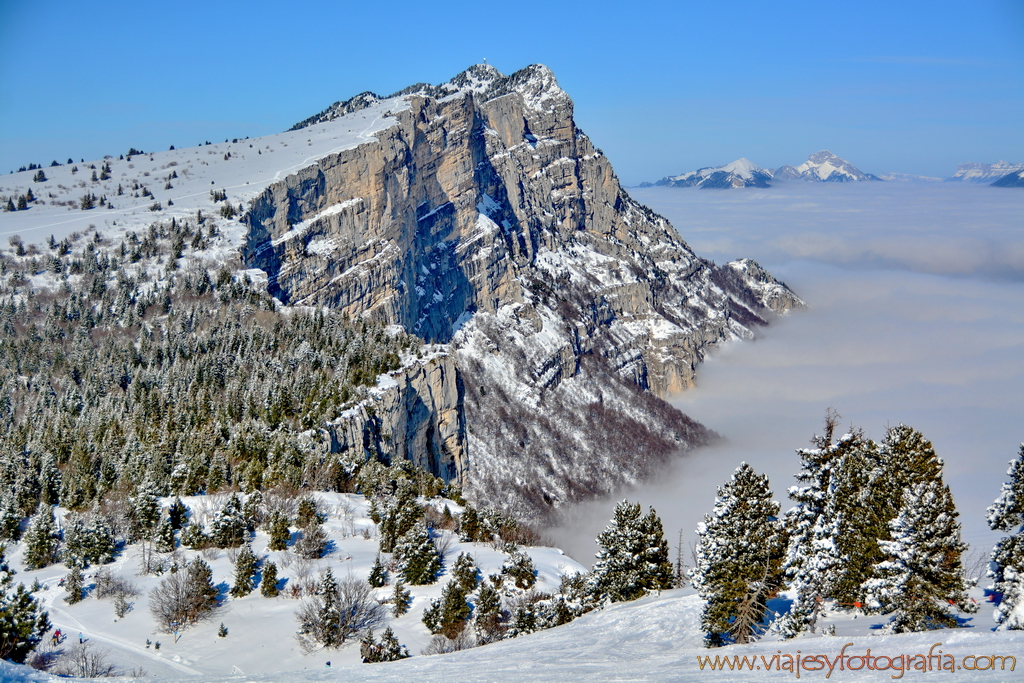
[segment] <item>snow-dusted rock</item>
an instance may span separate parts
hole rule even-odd
[[[655,185],[660,186],[683,187],[697,187],[703,189],[721,189],[747,187],[758,187],[763,188],[770,187],[771,173],[761,168],[746,158],[742,158],[723,166],[717,167],[707,167],[675,176],[669,176],[658,181]]]

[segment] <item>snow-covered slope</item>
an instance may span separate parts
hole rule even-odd
[[[772,176],[777,180],[802,180],[814,182],[842,182],[876,180],[881,180],[877,176],[863,173],[849,162],[836,156],[827,150],[824,150],[810,155],[807,161],[796,167],[787,165],[775,170]]]
[[[378,554],[377,527],[369,517],[367,499],[355,494],[317,493],[322,509],[328,516],[324,526],[330,541],[327,554],[321,560],[304,560],[292,551],[268,551],[269,535],[258,531],[251,545],[256,554],[277,565],[281,594],[274,598],[263,597],[258,589],[244,598],[231,598],[227,592],[235,579],[231,551],[217,550],[198,552],[179,547],[174,555],[157,556],[168,565],[173,558],[180,563],[201,555],[213,569],[213,583],[220,588],[220,606],[210,618],[182,631],[176,643],[172,634],[159,632],[149,608],[149,594],[167,575],[140,575],[140,545],[130,545],[106,568],[133,583],[139,590],[132,610],[118,620],[111,599],[100,600],[90,594],[97,566],[86,569],[86,598],[71,606],[63,600],[67,592],[57,584],[69,571],[62,563],[33,571],[22,570],[24,542],[8,548],[9,564],[19,570],[14,580],[30,584],[37,579],[44,587],[38,594],[54,626],[70,636],[63,646],[55,648],[47,641],[40,646],[40,651],[67,650],[76,645],[79,632],[98,649],[109,650],[109,659],[123,674],[142,667],[155,678],[202,680],[242,673],[247,675],[322,669],[328,659],[334,667],[352,666],[357,672],[367,669],[360,662],[358,640],[339,649],[305,654],[295,636],[299,626],[294,615],[301,601],[291,597],[291,588],[315,579],[328,567],[339,581],[351,576],[365,581]],[[434,585],[408,586],[413,595],[409,612],[396,619],[388,609],[387,623],[413,655],[419,655],[432,638],[421,616],[451,578],[450,569],[461,552],[470,552],[484,577],[499,573],[509,555],[488,543],[462,543],[452,531],[434,530],[448,546],[444,572]],[[557,593],[562,575],[579,573],[587,569],[554,547],[524,547],[538,572],[535,591]],[[182,497],[197,521],[209,523],[228,495]],[[382,601],[393,594],[395,573],[392,568],[388,585],[373,592]],[[455,502],[435,499],[434,503],[461,512]],[[221,623],[229,630],[225,639],[216,634]],[[8,679],[0,668],[0,682]],[[160,643],[158,650],[146,640]]]
[[[357,644],[307,660],[303,670],[258,673],[254,665],[268,656],[263,639],[255,639],[234,658],[244,663],[236,671],[201,676],[203,681],[263,681],[285,683],[326,680],[406,682],[410,680],[443,682],[594,681],[762,681],[800,679],[852,681],[881,681],[935,677],[958,681],[1018,681],[1024,661],[1024,632],[992,632],[985,609],[960,629],[896,635],[877,635],[882,619],[854,612],[825,612],[824,623],[836,625],[836,637],[809,636],[786,642],[770,635],[756,644],[704,649],[699,628],[700,600],[688,590],[673,590],[592,612],[564,626],[483,647],[445,655],[413,657],[399,662],[369,665],[352,663],[345,652],[357,649]],[[7,681],[44,681],[55,680],[22,667],[1,663],[0,673]],[[152,681],[196,680],[184,673],[154,673]],[[328,658],[332,662],[329,672],[323,665]],[[232,635],[219,645],[226,647]]]
[[[992,183],[992,186],[997,187],[1024,187],[1024,169],[1011,172]]]
[[[224,202],[212,202],[211,191],[223,191],[234,208],[249,202],[271,184],[331,154],[366,143],[378,131],[395,123],[392,113],[408,107],[406,100],[396,98],[375,102],[348,115],[310,127],[268,136],[137,155],[123,159],[113,156],[41,169],[47,180],[35,183],[36,169],[0,176],[0,236],[20,235],[25,243],[41,244],[52,234],[58,241],[70,233],[95,226],[106,234],[114,235],[130,229],[139,231],[155,221],[194,216],[198,210],[215,216]],[[231,220],[227,229],[226,250],[235,251],[245,235],[240,224]],[[2,211],[8,197],[15,203],[30,190],[37,199],[24,210]],[[84,195],[95,195],[96,208],[81,210],[81,201]],[[110,168],[109,179],[100,180],[105,162]],[[97,205],[101,197],[106,199],[106,206]],[[152,196],[143,195],[144,187]]]
[[[1002,161],[998,161],[992,164],[970,162],[959,164],[957,172],[945,180],[955,182],[991,183],[1005,177],[1009,174],[1024,171],[1024,164]]]
[[[746,158],[742,158],[723,166],[717,167],[707,167],[675,176],[669,176],[658,181],[655,185],[677,187],[697,187],[703,189],[720,189],[746,187],[770,187],[771,173],[761,168]]]

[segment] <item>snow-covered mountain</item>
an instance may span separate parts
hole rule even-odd
[[[968,162],[959,164],[957,172],[945,180],[954,182],[992,183],[1003,178],[1012,173],[1024,170],[1024,164],[998,161],[992,164]]]
[[[344,415],[344,424],[331,425],[332,448],[412,456],[436,475],[462,482],[468,497],[538,520],[565,502],[609,492],[654,474],[674,455],[714,437],[658,397],[689,386],[708,349],[727,340],[752,337],[757,327],[803,302],[751,260],[718,266],[695,255],[666,220],[635,201],[621,188],[607,159],[574,124],[572,102],[548,69],[537,64],[505,77],[491,66],[477,65],[439,86],[417,84],[385,98],[369,92],[339,103],[278,135],[34,169],[0,177],[0,203],[15,209],[0,213],[0,231],[36,243],[92,228],[115,241],[128,230],[140,234],[156,223],[214,217],[218,229],[208,248],[185,259],[180,267],[212,272],[232,262],[287,306],[323,306],[397,325],[425,339],[446,345],[448,359],[382,393],[378,404]]]
[[[999,187],[1024,187],[1024,167],[1020,170],[1011,172],[992,183],[992,186]]]
[[[773,177],[777,180],[802,180],[814,182],[838,182],[882,180],[876,176],[863,173],[849,162],[836,156],[827,150],[824,150],[810,155],[807,161],[796,167],[786,165],[774,170]]]
[[[723,166],[717,167],[707,167],[675,176],[666,177],[656,182],[656,186],[685,187],[697,187],[703,189],[720,189],[746,187],[758,187],[763,188],[770,187],[771,174],[744,157]]]

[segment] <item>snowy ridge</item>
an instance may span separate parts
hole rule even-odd
[[[699,628],[700,600],[688,590],[669,590],[633,602],[619,603],[586,615],[566,625],[487,646],[439,656],[417,656],[398,662],[367,665],[350,661],[357,644],[304,661],[305,670],[276,673],[254,673],[252,665],[269,655],[262,649],[254,648],[238,669],[246,674],[241,680],[237,672],[209,673],[200,678],[211,683],[245,680],[257,682],[292,683],[327,680],[359,680],[406,683],[410,680],[434,682],[514,682],[539,680],[733,682],[796,680],[795,657],[801,657],[800,680],[835,680],[859,683],[903,679],[936,678],[968,682],[1017,680],[1024,658],[1024,632],[992,632],[979,617],[968,628],[895,635],[876,635],[880,619],[847,613],[825,611],[825,622],[836,625],[837,637],[807,636],[786,642],[770,635],[753,644],[704,649]],[[0,674],[6,682],[68,681],[8,663],[0,661]],[[147,681],[192,681],[197,677],[162,670]],[[927,666],[918,655],[937,655],[927,671],[916,667]],[[871,649],[872,669],[861,659]],[[324,671],[323,659],[332,661],[330,672]],[[821,656],[827,657],[834,670],[830,672]],[[742,669],[734,657],[746,658]]]
[[[876,176],[863,173],[849,162],[836,156],[827,150],[824,150],[810,155],[807,161],[795,168],[787,165],[775,170],[773,176],[778,180],[804,180],[814,182],[840,182],[882,180]]]
[[[945,180],[954,182],[991,183],[1003,178],[1012,173],[1024,171],[1024,164],[1000,161],[991,164],[970,162],[958,164],[957,172]]]
[[[666,177],[656,183],[657,186],[712,188],[718,189],[746,187],[770,187],[771,173],[758,166],[746,158],[742,158],[723,166],[717,167],[707,167],[675,176]]]

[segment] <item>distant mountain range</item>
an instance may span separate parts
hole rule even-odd
[[[659,186],[682,187],[697,187],[703,189],[722,189],[748,187],[771,188],[771,180],[799,180],[811,182],[842,182],[880,180],[877,176],[863,173],[849,162],[824,149],[810,156],[807,161],[797,167],[786,165],[774,170],[764,169],[745,158],[740,159],[720,167],[707,167],[674,176],[666,177],[654,183],[643,183],[640,187]]]
[[[875,181],[916,182],[938,182],[944,179],[903,173],[888,173],[880,176],[864,173],[847,161],[824,149],[811,155],[806,162],[798,166],[785,165],[773,170],[760,167],[744,157],[720,167],[707,167],[673,176],[668,176],[654,183],[641,183],[640,187],[664,186],[675,187],[695,187],[703,189],[724,189],[748,187],[769,188],[772,181],[843,182]],[[1004,161],[999,161],[993,164],[977,163],[960,163],[957,172],[944,181],[957,182],[984,183],[999,187],[1024,187],[1024,164],[1017,164]]]

